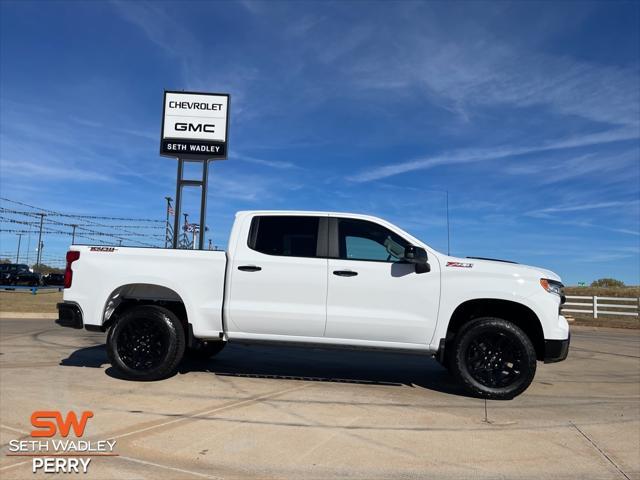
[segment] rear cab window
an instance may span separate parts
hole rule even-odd
[[[251,225],[248,242],[249,248],[268,255],[298,257],[321,257],[322,246],[318,243],[320,224],[320,217],[310,216],[277,216],[265,215],[253,217]]]

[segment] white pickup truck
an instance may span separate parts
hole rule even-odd
[[[441,254],[403,230],[379,218],[355,214],[291,211],[254,211],[237,213],[226,252],[73,245],[67,255],[64,301],[58,305],[60,326],[108,331],[107,350],[112,366],[128,379],[153,380],[172,376],[185,353],[207,358],[220,352],[227,342],[266,342],[278,344],[379,349],[435,356],[474,395],[502,400],[521,394],[533,380],[537,361],[552,362],[566,359],[569,346],[569,327],[559,310],[564,300],[560,278],[552,271],[503,261],[475,258],[457,258]]]

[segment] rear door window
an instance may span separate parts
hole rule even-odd
[[[259,216],[253,218],[249,238],[249,247],[259,252],[270,255],[301,257],[318,257],[318,239],[319,217],[303,216]]]

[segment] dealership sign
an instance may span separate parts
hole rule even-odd
[[[217,94],[190,92],[165,91],[163,113],[160,155],[180,158],[203,159],[227,159],[227,143],[229,94]]]

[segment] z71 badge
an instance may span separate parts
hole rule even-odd
[[[467,268],[471,268],[473,267],[473,263],[453,262],[447,262],[446,265],[446,267],[450,267]]]

